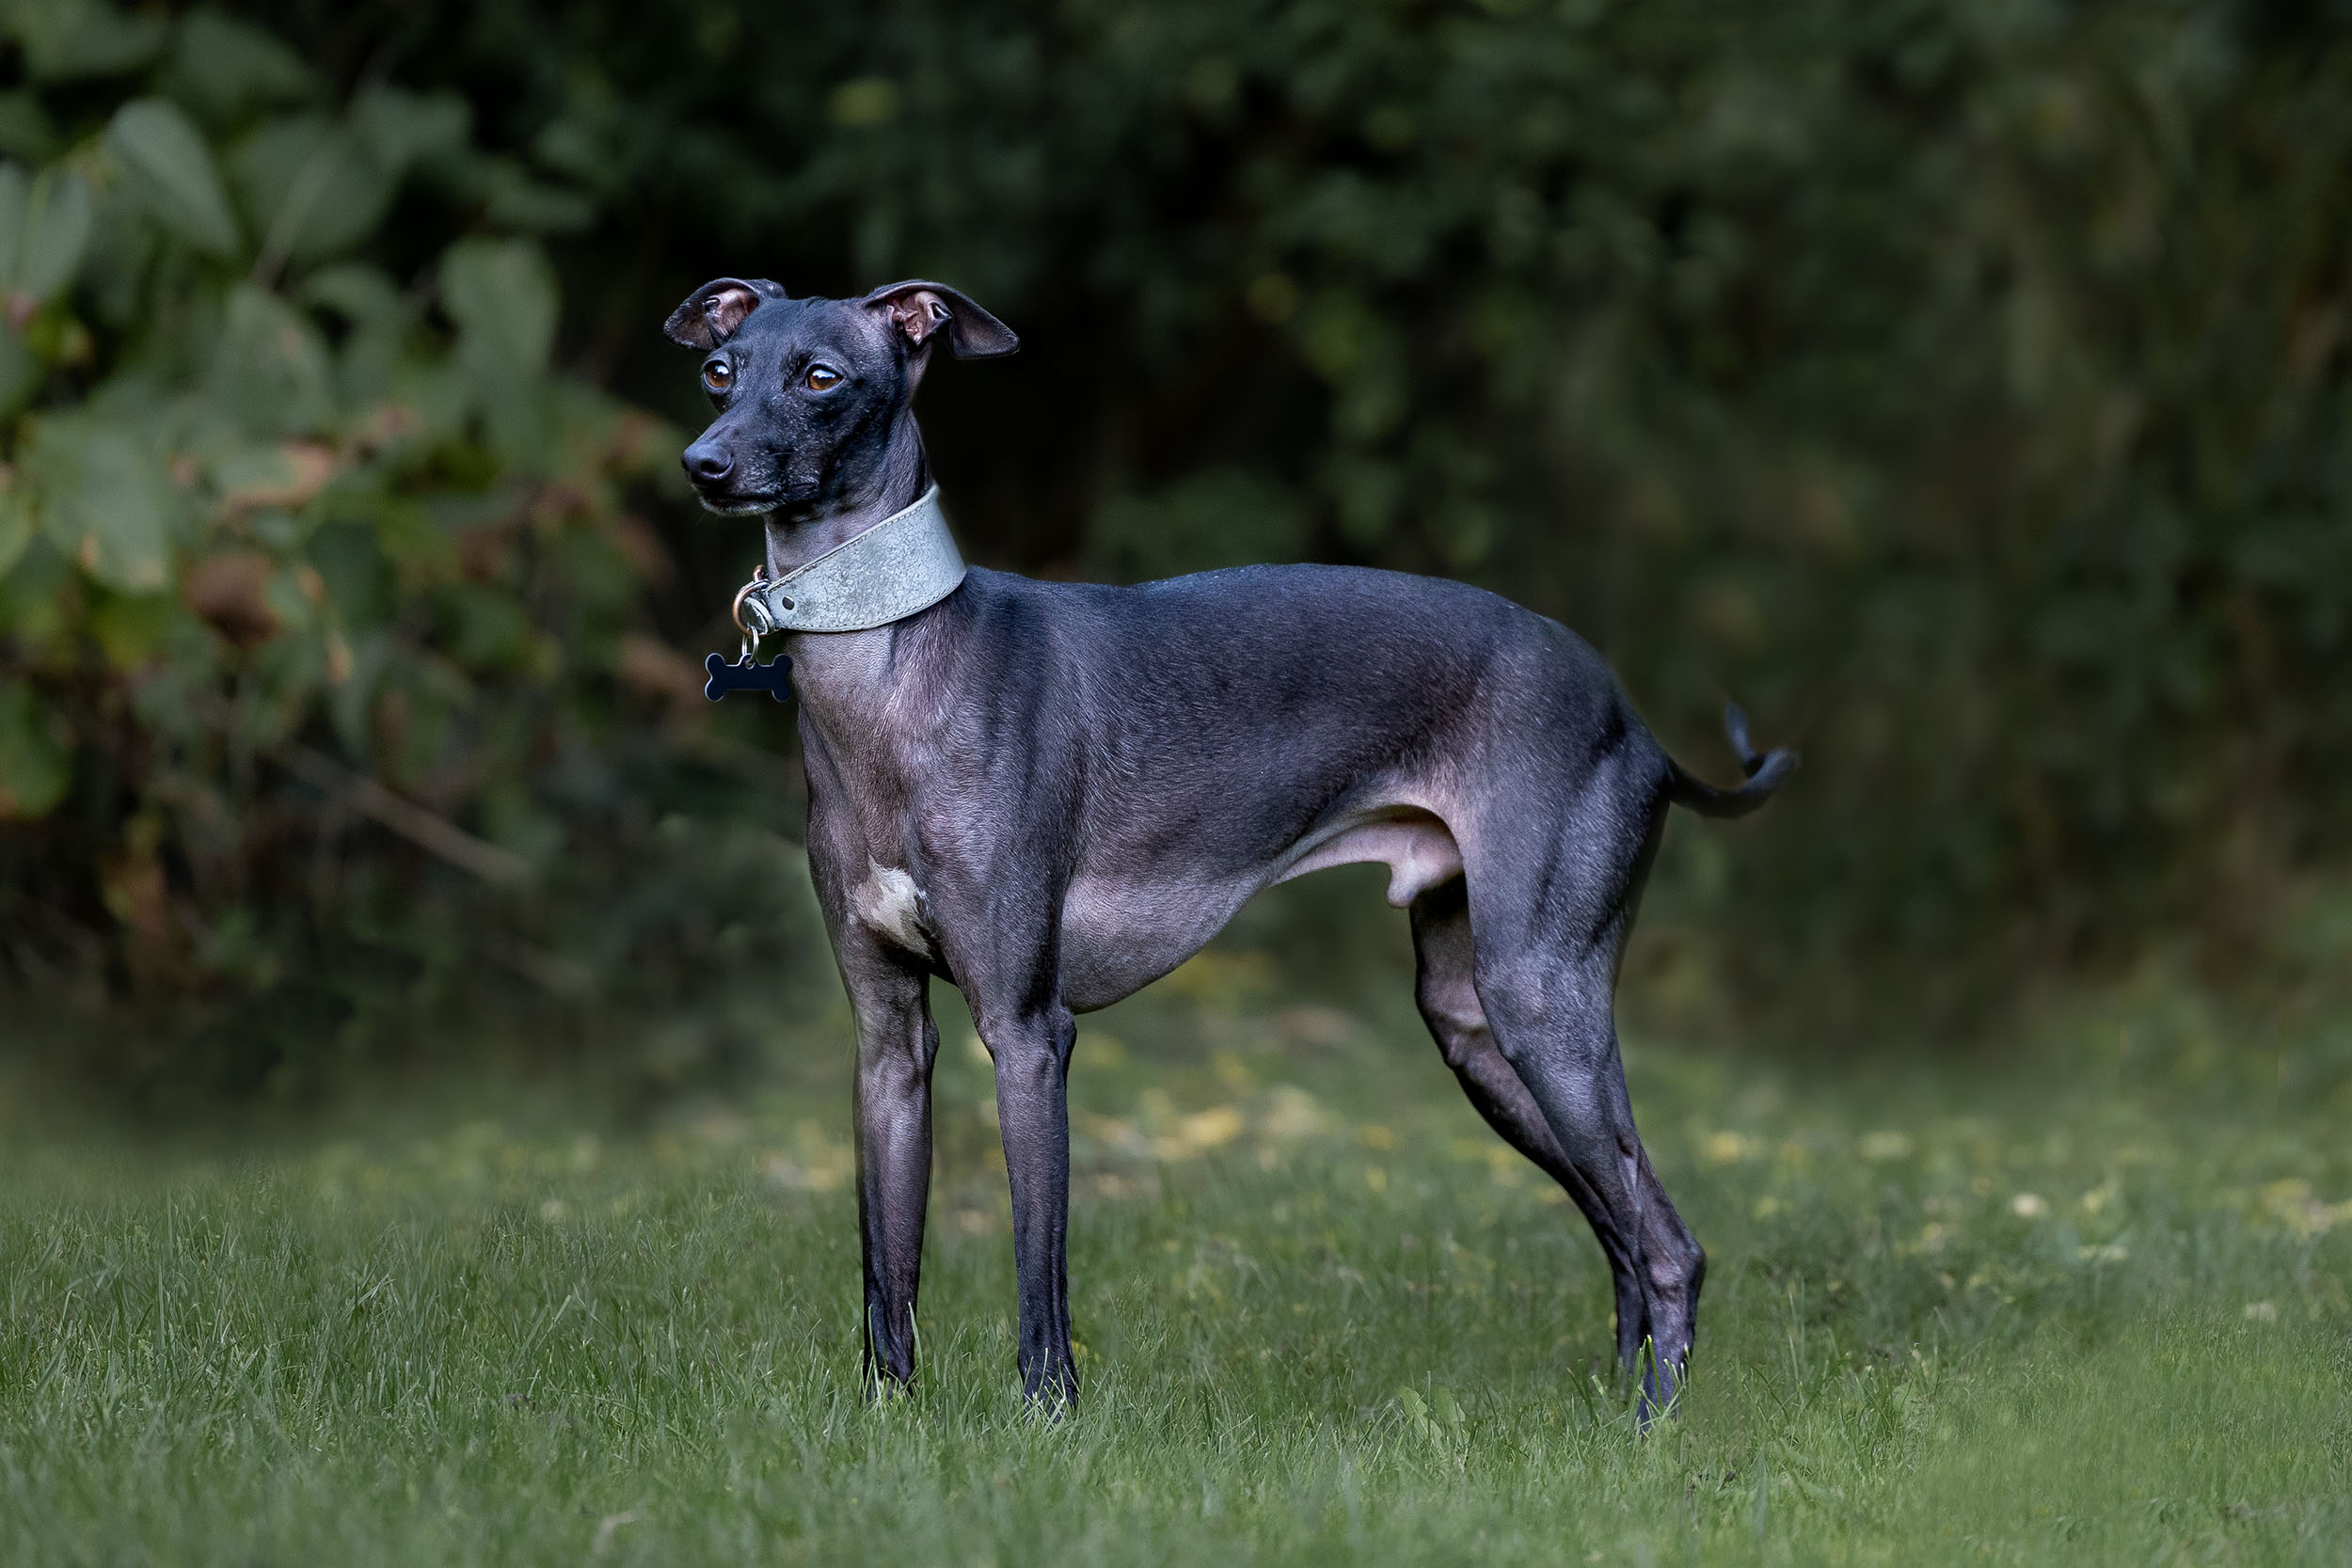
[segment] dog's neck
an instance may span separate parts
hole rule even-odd
[[[863,459],[830,477],[814,500],[770,514],[766,525],[767,571],[771,578],[782,578],[914,503],[930,487],[930,478],[921,436],[912,412],[900,406],[887,435]]]
[[[894,654],[900,626],[895,623],[857,632],[784,633],[781,646],[793,661],[793,684],[804,722],[814,721],[838,751],[863,751],[879,736],[895,733],[891,711],[903,672]],[[919,432],[910,411],[900,407],[889,434],[856,472],[840,477],[825,499],[795,511],[772,513],[766,526],[768,573],[778,578],[913,505],[930,487],[931,480]]]

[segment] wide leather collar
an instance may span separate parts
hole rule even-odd
[[[933,484],[918,500],[778,579],[767,579],[763,570],[739,591],[734,610],[739,627],[754,640],[776,631],[848,632],[883,626],[914,614],[943,600],[961,583],[967,568],[950,534]]]

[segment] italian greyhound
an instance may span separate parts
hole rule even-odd
[[[1066,1087],[1076,1015],[1124,998],[1193,955],[1260,889],[1337,863],[1385,863],[1390,904],[1410,911],[1420,1011],[1472,1104],[1502,1138],[1561,1185],[1591,1225],[1613,1273],[1617,1353],[1653,1412],[1673,1402],[1692,1344],[1705,1257],[1650,1167],[1629,1108],[1612,1011],[1620,957],[1672,804],[1731,817],[1758,808],[1798,765],[1793,752],[1755,752],[1736,707],[1724,719],[1746,782],[1717,789],[1678,767],[1645,728],[1598,654],[1561,624],[1457,581],[1315,564],[1240,567],[1130,587],[1038,581],[952,562],[944,597],[862,630],[785,631],[809,784],[808,863],[855,1021],[857,1188],[864,1259],[864,1352],[869,1386],[909,1385],[930,1163],[930,1080],[939,1043],[927,991],[933,976],[960,989],[993,1066],[1018,1276],[1018,1369],[1027,1396],[1054,1407],[1076,1398],[1066,1273],[1069,1150]],[[961,359],[1014,353],[1015,333],[953,288],[908,280],[854,299],[792,298],[772,281],[718,278],[693,293],[665,325],[670,339],[697,350],[717,417],[682,456],[701,503],[717,513],[763,518],[770,585],[929,501],[932,483],[911,401],[940,343]]]

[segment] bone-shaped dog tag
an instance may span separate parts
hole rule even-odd
[[[767,691],[779,703],[786,701],[790,689],[789,677],[790,658],[781,655],[769,664],[758,664],[748,652],[739,663],[728,663],[716,652],[707,655],[705,665],[709,677],[705,688],[706,698],[716,703],[733,691]]]

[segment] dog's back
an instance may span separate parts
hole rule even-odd
[[[1657,750],[1604,660],[1571,630],[1494,594],[1453,580],[1352,566],[1243,566],[1123,588],[1039,581],[975,569],[950,610],[973,636],[957,641],[992,650],[985,678],[1013,687],[1049,686],[1066,724],[1086,734],[1091,765],[1113,764],[1129,781],[1221,772],[1236,755],[1248,758],[1251,793],[1267,793],[1267,769],[1356,778],[1388,769],[1447,770],[1476,767],[1499,743],[1565,761],[1600,744]]]

